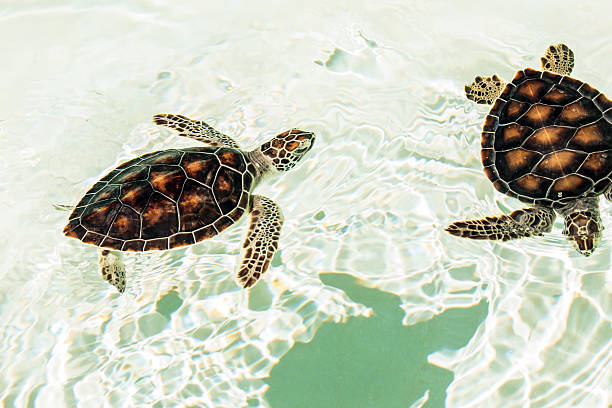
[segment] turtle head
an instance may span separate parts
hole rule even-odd
[[[569,213],[565,216],[565,220],[563,234],[567,235],[572,242],[576,250],[581,254],[585,256],[590,256],[599,243],[603,226],[597,209],[580,209]]]
[[[292,168],[312,147],[314,143],[315,137],[314,133],[296,129],[292,129],[278,135],[271,140],[263,144],[260,148],[261,153],[269,160],[274,168],[278,171],[286,171]]]

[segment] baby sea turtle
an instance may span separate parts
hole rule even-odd
[[[217,131],[204,122],[192,120],[180,115],[160,114],[153,117],[154,123],[177,130],[179,135],[197,140],[207,146],[189,148],[171,149],[149,153],[124,163],[109,172],[87,192],[74,209],[64,230],[65,235],[102,248],[99,252],[100,267],[103,277],[123,293],[125,286],[125,271],[118,251],[137,251],[166,250],[193,244],[215,236],[239,220],[244,213],[250,213],[250,223],[243,247],[243,257],[237,278],[244,288],[252,287],[266,270],[277,248],[283,217],[279,206],[269,198],[251,194],[265,175],[291,169],[312,148],[315,138],[313,133],[295,129],[284,132],[252,151],[243,151],[232,138]]]
[[[476,77],[474,82],[465,88],[467,98],[481,104],[494,104],[484,122],[481,143],[481,156],[485,173],[496,189],[532,206],[504,215],[476,220],[455,222],[445,229],[451,234],[472,239],[508,240],[550,232],[557,213],[565,219],[563,234],[567,235],[579,253],[588,257],[597,246],[603,229],[598,209],[598,196],[603,193],[608,200],[612,199],[611,179],[612,165],[612,101],[588,84],[569,77],[574,65],[574,54],[565,44],[557,44],[549,47],[541,59],[542,71],[527,68],[517,72],[512,82],[507,84],[496,75],[489,77]]]

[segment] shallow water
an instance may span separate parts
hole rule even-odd
[[[374,292],[372,305],[319,278],[322,273],[342,273],[354,277],[360,285],[396,295],[403,313],[396,332],[444,316],[446,311],[487,304],[486,318],[478,325],[456,325],[468,341],[460,345],[442,342],[428,354],[428,363],[449,370],[454,378],[445,391],[446,407],[605,406],[612,404],[612,282],[609,226],[595,255],[584,259],[561,237],[561,219],[546,237],[502,243],[465,241],[445,234],[442,228],[454,220],[479,217],[520,208],[520,202],[496,193],[480,169],[479,132],[488,108],[466,101],[462,87],[476,75],[497,73],[509,80],[518,67],[536,67],[548,44],[565,42],[577,53],[574,75],[610,95],[612,60],[607,34],[612,6],[606,2],[512,2],[508,4],[398,1],[310,1],[307,6],[282,2],[181,2],[170,7],[159,1],[66,2],[37,0],[4,5],[0,12],[3,64],[0,105],[0,211],[4,233],[0,235],[0,400],[3,406],[122,406],[276,407],[266,398],[270,373],[298,342],[309,342],[325,322],[342,322],[369,317],[378,309]],[[248,149],[288,128],[297,127],[317,132],[316,146],[296,170],[265,182],[256,190],[280,203],[286,218],[278,254],[261,282],[250,291],[239,290],[233,276],[246,226],[244,221],[213,240],[185,249],[127,257],[128,288],[122,297],[98,276],[95,250],[61,235],[68,214],[52,209],[55,203],[72,204],[109,169],[130,158],[158,149],[194,145],[150,123],[155,113],[179,113],[211,123]],[[612,226],[611,204],[601,201],[603,224]],[[433,406],[427,392],[405,406]]]

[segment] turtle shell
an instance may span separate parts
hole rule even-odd
[[[65,235],[79,239],[86,243],[115,250],[132,251],[164,250],[192,244],[217,235],[238,220],[247,209],[255,172],[241,151],[229,148],[198,147],[185,149],[172,149],[150,153],[122,164],[111,171],[90,189],[76,206],[64,231]]]
[[[481,154],[484,171],[497,190],[527,203],[560,207],[578,197],[595,196],[604,192],[611,183],[612,161],[612,101],[590,85],[569,77],[530,69],[526,69],[517,73],[512,82],[508,84],[495,102],[485,121],[483,129]]]

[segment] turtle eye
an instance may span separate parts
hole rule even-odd
[[[312,144],[311,140],[309,139],[304,139],[299,142],[299,146],[295,149],[295,152],[300,153],[307,152],[305,151],[309,150]]]
[[[303,154],[312,148],[314,141],[314,133],[308,132],[300,131],[296,138],[289,144],[295,145],[290,148],[290,150],[296,152],[294,153]]]

